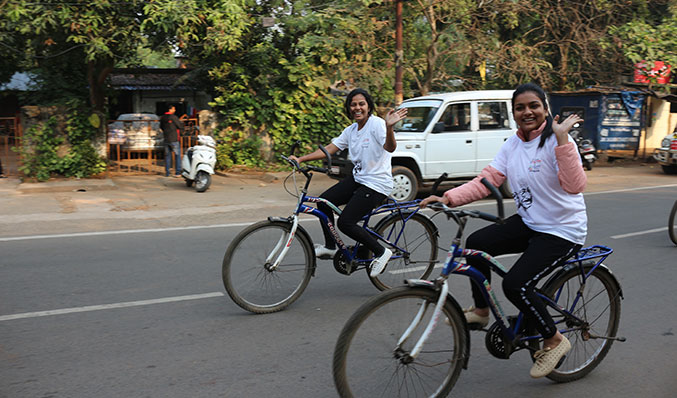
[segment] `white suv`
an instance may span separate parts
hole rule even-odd
[[[400,202],[414,199],[421,188],[432,184],[442,173],[447,173],[449,179],[460,184],[477,176],[482,169],[490,163],[502,144],[513,134],[517,128],[513,119],[511,105],[513,90],[490,90],[444,93],[415,98],[404,101],[400,107],[408,108],[408,116],[395,126],[397,148],[392,155],[394,186],[391,196]],[[337,176],[343,176],[349,172],[352,164],[342,160],[340,154],[338,158],[332,158],[332,162],[340,168]],[[500,189],[503,196],[512,196],[507,181]]]
[[[673,133],[665,136],[661,143],[661,147],[655,150],[653,156],[656,161],[662,166],[663,171],[667,174],[677,174],[677,126]]]

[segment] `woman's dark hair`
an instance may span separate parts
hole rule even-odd
[[[547,113],[546,118],[546,126],[541,134],[539,143],[538,147],[541,148],[544,144],[548,137],[552,135],[553,133],[552,127],[553,119],[550,114],[547,101],[547,97],[545,91],[541,87],[534,83],[526,83],[517,87],[514,92],[512,97],[512,101],[513,113],[514,111],[514,106],[517,96],[526,92],[534,92],[541,101]]]
[[[344,111],[347,117],[351,120],[350,104],[354,96],[360,94],[364,96],[367,102],[368,106],[368,115],[371,115],[375,107],[373,99],[367,91],[361,88],[358,88],[351,91],[347,96],[344,105]]]

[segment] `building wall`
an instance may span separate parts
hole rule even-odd
[[[134,113],[157,113],[157,103],[185,103],[187,114],[192,109],[196,109],[196,114],[201,110],[210,109],[209,103],[210,99],[208,95],[203,93],[192,91],[169,91],[159,90],[155,91],[134,91]]]
[[[649,97],[648,116],[651,120],[651,125],[645,129],[646,137],[640,141],[640,146],[641,150],[646,150],[646,154],[651,154],[655,148],[660,147],[661,140],[668,134],[672,132],[677,124],[677,113],[671,113],[670,110],[671,109],[670,102],[653,97]]]

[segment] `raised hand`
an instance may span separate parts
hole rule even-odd
[[[402,108],[398,109],[391,109],[388,113],[385,118],[386,124],[387,127],[390,128],[396,124],[398,122],[405,118],[408,112],[408,108]]]
[[[577,123],[582,123],[583,119],[576,114],[570,114],[563,122],[559,123],[560,116],[556,115],[553,120],[552,129],[557,138],[559,145],[565,145],[568,141],[568,134],[572,127]]]

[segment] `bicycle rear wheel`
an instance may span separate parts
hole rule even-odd
[[[279,311],[290,305],[303,293],[312,275],[313,253],[312,245],[300,233],[295,236],[284,258],[277,268],[273,270],[269,268],[284,247],[291,228],[291,223],[267,220],[251,225],[240,232],[230,244],[224,256],[222,267],[222,278],[226,290],[234,302],[245,310],[255,313],[270,313]]]
[[[675,202],[670,213],[668,223],[668,230],[670,238],[675,245],[677,245],[677,226],[676,222],[677,214],[677,201],[675,201]]]
[[[584,321],[584,325],[575,325],[572,320],[567,320],[564,316],[552,309],[549,310],[560,331],[567,329],[563,334],[571,341],[572,349],[566,356],[560,366],[545,377],[558,382],[567,382],[579,379],[591,372],[606,356],[611,347],[618,330],[621,310],[621,291],[616,281],[607,269],[600,266],[587,278],[584,287],[582,283],[580,271],[576,268],[565,273],[543,288],[545,294],[556,300],[557,304]],[[585,265],[586,274],[592,269],[592,265]],[[532,348],[538,348],[538,342],[532,341]],[[582,289],[582,296],[577,296]]]
[[[382,274],[375,277],[370,277],[371,282],[380,290],[385,290],[393,287],[402,285],[403,281],[409,279],[427,279],[434,268],[438,254],[437,239],[437,228],[431,220],[420,214],[415,214],[405,222],[402,217],[396,216],[387,219],[381,224],[376,226],[376,232],[381,236],[405,251],[399,258],[391,258]]]
[[[458,378],[467,358],[468,342],[461,311],[449,301],[444,305],[442,316],[427,340],[418,356],[412,360],[408,355],[429,323],[439,294],[431,289],[402,286],[385,291],[366,302],[352,315],[340,333],[334,352],[333,365],[334,382],[341,397],[446,397]],[[411,325],[420,309],[425,309],[422,319],[414,329],[410,337],[398,347],[398,340]],[[442,321],[444,317],[449,319],[449,323]]]

